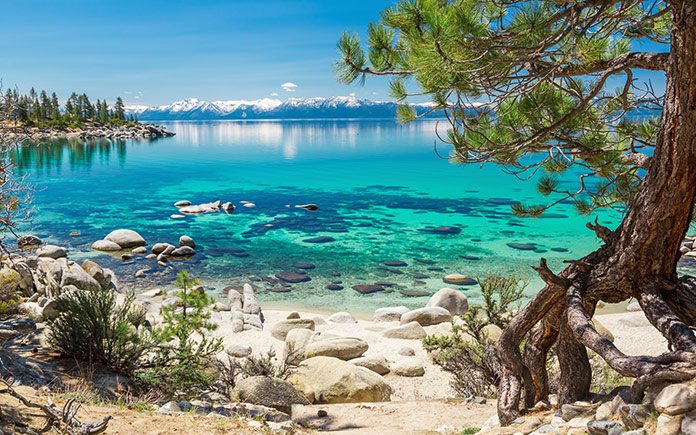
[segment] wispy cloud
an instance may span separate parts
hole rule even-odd
[[[282,89],[288,92],[294,92],[298,86],[297,84],[290,82],[285,82],[287,83],[283,83],[281,86]]]
[[[274,92],[269,95],[274,97],[279,95],[278,94],[277,92],[276,92]]]

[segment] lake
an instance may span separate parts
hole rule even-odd
[[[260,299],[268,305],[338,311],[368,312],[378,307],[394,305],[423,306],[429,294],[444,286],[443,275],[457,272],[476,279],[491,274],[513,274],[529,282],[527,293],[534,294],[542,284],[530,267],[545,256],[554,270],[561,270],[563,260],[579,258],[600,245],[584,224],[595,217],[578,216],[571,203],[562,203],[540,219],[515,218],[509,205],[517,201],[538,204],[549,200],[536,193],[534,182],[522,181],[494,166],[454,165],[442,157],[449,153],[448,146],[436,143],[437,120],[425,120],[402,126],[391,120],[374,121],[245,121],[164,123],[177,136],[156,140],[97,141],[61,140],[17,147],[13,157],[19,171],[28,175],[28,181],[35,189],[33,226],[26,229],[52,243],[68,247],[72,259],[94,258],[115,270],[124,286],[135,291],[172,284],[177,270],[186,269],[203,279],[205,286],[221,291],[227,285],[256,282]],[[136,229],[150,244],[161,242],[177,243],[180,234],[195,238],[198,253],[188,261],[171,262],[173,269],[159,267],[155,262],[138,256],[128,262],[90,249],[91,243],[117,228]],[[173,219],[179,199],[194,202],[231,201],[238,206],[234,214],[217,213]],[[303,269],[312,280],[284,288],[263,278],[311,264],[315,269]],[[386,291],[365,295],[355,292],[352,285],[383,282]],[[599,212],[600,222],[614,228],[622,215],[611,211]],[[461,287],[473,302],[479,299],[476,285]],[[436,234],[435,227],[450,226],[461,230],[455,234]],[[317,203],[318,211],[297,210],[296,204]],[[334,240],[325,244],[305,241],[322,235]],[[146,278],[135,279],[136,270],[147,269]],[[528,245],[529,251],[512,248],[508,243]],[[400,266],[385,266],[384,261],[401,261]],[[251,201],[256,207],[242,207],[240,201]],[[563,181],[572,189],[573,178]]]

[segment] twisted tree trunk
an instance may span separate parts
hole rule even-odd
[[[538,271],[547,284],[531,302],[514,317],[500,339],[499,349],[504,365],[498,403],[498,413],[502,424],[509,424],[517,417],[523,392],[527,407],[548,396],[546,361],[549,350],[555,343],[560,365],[559,402],[565,404],[588,396],[591,375],[586,348],[595,351],[614,369],[623,375],[637,378],[632,387],[633,399],[639,400],[648,386],[657,383],[680,381],[696,376],[696,338],[690,326],[696,326],[696,278],[688,277],[678,278],[676,272],[680,246],[691,221],[696,192],[696,1],[672,1],[673,18],[672,37],[661,127],[654,152],[638,193],[622,224],[613,232],[599,225],[587,225],[605,242],[601,248],[569,266],[557,275],[550,271],[543,260]],[[631,297],[637,299],[649,321],[668,339],[671,351],[658,357],[627,356],[596,332],[591,320],[597,302],[618,303]],[[520,344],[526,338],[524,357],[520,351]]]

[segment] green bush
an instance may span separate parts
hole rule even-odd
[[[215,329],[217,325],[211,322],[207,308],[214,302],[213,298],[193,289],[200,282],[192,277],[185,271],[181,271],[176,279],[179,290],[173,294],[180,300],[176,306],[163,307],[164,322],[162,327],[153,329],[152,334],[160,345],[135,374],[136,381],[148,388],[153,388],[170,397],[197,394],[210,386],[214,379],[212,364],[215,355],[222,350],[222,340],[218,338],[208,338],[205,334]]]
[[[457,394],[463,397],[478,396],[491,396],[495,394],[499,381],[500,372],[502,368],[496,345],[489,335],[488,325],[493,325],[501,329],[505,328],[511,316],[512,305],[522,298],[526,284],[514,277],[490,276],[479,281],[483,298],[483,305],[472,304],[466,313],[461,314],[458,321],[452,320],[452,334],[439,336],[433,335],[427,336],[423,341],[424,348],[433,354],[435,362],[452,375],[451,385]]]
[[[149,329],[145,328],[145,312],[134,304],[134,295],[128,295],[122,303],[117,303],[117,294],[110,290],[68,292],[56,298],[58,317],[49,322],[49,342],[65,355],[83,361],[103,364],[118,372],[131,376],[135,384],[146,390],[153,390],[171,397],[182,395],[191,396],[209,387],[213,380],[212,362],[214,355],[222,350],[222,340],[205,337],[206,333],[215,329],[216,325],[210,322],[210,315],[207,309],[214,300],[203,293],[192,289],[198,282],[182,271],[176,280],[180,289],[174,295],[180,299],[176,306],[163,308],[163,325]]]
[[[133,304],[135,296],[127,295],[122,303],[118,303],[116,293],[106,289],[94,291],[76,291],[64,293],[55,299],[58,316],[54,319],[48,321],[48,338],[50,343],[65,355],[79,360],[94,363],[101,363],[118,372],[127,374],[138,368],[145,353],[155,348],[156,343],[151,335],[144,331],[145,317],[143,310]]]
[[[257,356],[253,355],[243,358],[235,358],[228,356],[226,360],[217,360],[214,362],[216,375],[215,384],[216,389],[228,395],[232,392],[238,380],[250,377],[261,376],[280,379],[286,379],[292,372],[291,366],[284,360],[276,362],[276,355],[274,349],[269,349],[266,354]]]
[[[22,299],[20,286],[21,277],[18,272],[8,268],[0,269],[0,320],[5,320],[14,315],[22,313],[23,311],[20,306]]]

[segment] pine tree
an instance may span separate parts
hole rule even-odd
[[[51,96],[51,100],[50,104],[51,110],[51,119],[56,120],[60,120],[61,118],[60,107],[59,102],[57,96],[55,92],[53,92]]]
[[[123,101],[121,97],[117,97],[116,102],[114,108],[114,118],[118,120],[125,120],[125,109]]]
[[[362,47],[357,36],[345,33],[338,43],[341,58],[337,63],[338,78],[349,84],[373,75],[392,77],[391,95],[403,104],[411,95],[427,95],[449,117],[449,132],[442,136],[452,150],[452,161],[481,164],[492,161],[519,175],[540,172],[537,189],[551,200],[546,204],[516,205],[512,211],[521,216],[539,216],[555,204],[572,200],[580,213],[589,214],[601,207],[616,207],[624,212],[623,222],[613,230],[594,222],[588,224],[604,245],[555,274],[542,258],[537,270],[547,285],[510,321],[497,346],[504,366],[498,393],[498,410],[501,423],[510,424],[518,415],[523,392],[527,408],[548,397],[549,389],[546,365],[549,351],[554,345],[560,368],[559,405],[588,398],[592,374],[587,349],[593,350],[621,375],[637,378],[629,394],[638,404],[647,388],[668,382],[680,382],[694,377],[696,346],[696,277],[677,275],[681,244],[692,220],[696,187],[696,3],[692,0],[621,1],[599,0],[544,1],[403,0],[384,12],[380,21],[368,27],[368,53]],[[634,296],[648,320],[664,335],[673,351],[657,359],[627,356],[598,333],[590,320],[599,301],[617,303]],[[662,71],[666,80],[665,95],[636,79],[640,71]],[[419,117],[412,105],[402,104],[398,112],[403,122]],[[576,187],[559,184],[558,176],[580,174]],[[655,115],[637,119],[631,115],[638,111]],[[639,51],[656,47],[643,42],[651,41],[664,49]],[[483,102],[477,109],[470,102]]]

